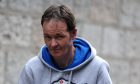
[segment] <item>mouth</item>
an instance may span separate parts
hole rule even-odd
[[[62,51],[63,50],[59,47],[54,47],[56,48],[49,48],[49,51],[53,53],[58,53]]]
[[[50,50],[54,53],[58,53],[62,50],[58,49],[57,49]]]

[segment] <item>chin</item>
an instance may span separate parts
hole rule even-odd
[[[61,57],[63,55],[59,53],[52,53],[51,55],[54,57]]]

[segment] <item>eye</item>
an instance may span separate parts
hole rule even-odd
[[[47,35],[44,35],[44,39],[49,40],[51,40],[51,37]]]
[[[58,35],[54,38],[60,40],[64,38],[65,38],[65,36],[59,35]]]

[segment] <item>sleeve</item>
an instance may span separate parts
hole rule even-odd
[[[97,84],[112,84],[112,81],[109,74],[109,64],[107,62],[103,62],[100,67],[98,74]]]
[[[18,84],[33,84],[33,77],[31,69],[25,65],[20,75],[18,82]]]

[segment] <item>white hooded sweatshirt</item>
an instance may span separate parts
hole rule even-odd
[[[18,84],[112,84],[112,82],[109,73],[109,64],[104,60],[100,57],[96,55],[96,50],[92,47],[90,43],[84,39],[80,38],[76,38],[73,42],[75,48],[76,48],[74,57],[73,62],[73,63],[62,69],[57,66],[58,65],[54,63],[46,45],[43,46],[40,51],[39,55],[34,57],[27,62],[23,69],[19,78],[19,80]]]

